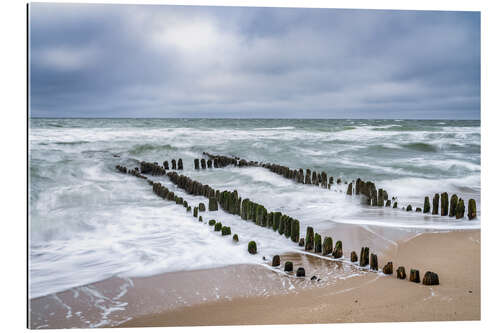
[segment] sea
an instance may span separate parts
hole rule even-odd
[[[261,203],[269,210],[280,211],[299,220],[302,238],[308,225],[320,232],[338,224],[429,232],[443,232],[460,229],[479,229],[481,221],[480,202],[481,139],[480,120],[402,120],[325,119],[309,120],[287,119],[52,119],[30,118],[29,123],[29,214],[28,297],[33,299],[118,276],[126,278],[261,262],[261,256],[297,250],[296,244],[276,233],[220,211],[203,213],[204,219],[215,218],[240,236],[236,246],[230,237],[222,237],[187,213],[185,208],[157,197],[145,180],[118,172],[114,166],[136,167],[140,161],[159,162],[182,158],[184,166],[183,174],[219,190],[237,190],[240,196]],[[203,158],[202,152],[239,157],[248,160],[281,164],[296,169],[300,168],[321,171],[343,181],[328,190],[296,183],[260,167],[231,167],[194,171],[194,158]],[[477,201],[478,217],[475,221],[404,211],[403,206],[423,207],[424,197],[443,192],[455,193],[467,202],[471,197]],[[365,207],[358,196],[346,196],[346,183],[359,178],[374,182],[398,202],[399,209]],[[187,195],[164,176],[148,176],[182,195],[193,206],[201,202],[208,204],[206,198]],[[256,240],[260,256],[251,256],[247,250],[248,240]]]

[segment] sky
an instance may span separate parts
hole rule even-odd
[[[117,5],[32,3],[30,7],[29,25],[30,113],[30,117],[89,117],[282,118],[480,119],[480,12],[408,11],[239,7],[202,7],[159,5]]]

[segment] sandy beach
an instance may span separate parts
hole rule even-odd
[[[407,270],[411,267],[420,269],[421,275],[427,270],[431,269],[439,273],[440,285],[431,287],[397,279],[393,276],[385,276],[373,273],[344,280],[333,286],[311,288],[292,294],[263,297],[247,297],[200,304],[162,313],[142,316],[122,324],[127,327],[150,326],[226,325],[263,324],[291,324],[314,323],[358,322],[416,321],[457,320],[480,320],[480,231],[457,231],[455,232],[422,234],[406,241],[400,241],[393,245],[380,257],[379,262],[383,265],[390,257],[396,267],[403,262]]]
[[[181,271],[143,277],[115,277],[99,282],[31,300],[31,326],[37,328],[72,327],[117,327],[219,325],[323,323],[458,320],[480,320],[480,230],[437,232],[426,232],[404,229],[338,224],[324,234],[333,234],[344,242],[344,259],[339,260],[304,251],[281,254],[280,268],[270,268],[270,258],[263,257],[260,265],[233,265],[209,269]],[[370,247],[372,253],[377,253],[380,271],[388,261],[393,261],[395,271],[398,266],[405,266],[407,274],[406,280],[398,280],[395,273],[390,276],[363,269],[348,260],[351,250],[358,252],[362,245]],[[409,282],[408,277],[411,268],[419,269],[421,280],[427,270],[439,273],[440,285],[430,286]],[[306,278],[299,278],[283,272],[284,261],[293,261],[295,269],[300,266],[306,268]]]

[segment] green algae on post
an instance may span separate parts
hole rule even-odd
[[[413,269],[411,269],[410,272],[410,277],[409,279],[411,282],[420,283],[420,281],[419,270]]]
[[[210,197],[209,199],[209,203],[208,207],[209,211],[217,211],[218,209],[217,199],[214,197]]]
[[[328,237],[325,237],[323,244],[323,250],[322,255],[327,255],[332,253],[333,249],[333,242],[332,238],[327,236]]]
[[[456,216],[456,212],[458,203],[458,196],[455,194],[454,193],[451,197],[450,202],[449,217],[453,217]]]
[[[314,229],[311,227],[307,227],[306,234],[305,245],[305,249],[306,251],[311,250],[313,250],[314,246]]]
[[[321,253],[322,249],[322,242],[321,235],[317,233],[314,236],[314,252],[319,253]]]
[[[442,194],[441,192],[441,216],[447,216],[448,214],[449,201],[448,200],[448,194],[447,192],[443,192]]]
[[[222,226],[221,230],[222,236],[231,235],[231,228],[228,226]]]
[[[334,249],[332,253],[333,257],[337,259],[341,258],[343,255],[342,245],[342,241],[338,240],[340,241],[337,241]]]
[[[257,252],[257,246],[255,241],[250,241],[248,244],[248,252],[251,254],[256,254]]]
[[[468,204],[468,216],[469,220],[475,219],[476,217],[476,203],[474,199],[469,199]]]
[[[427,195],[424,199],[424,206],[423,213],[429,213],[430,211],[430,201],[428,196]]]

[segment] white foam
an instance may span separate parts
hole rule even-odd
[[[217,189],[238,190],[240,195],[298,219],[301,223],[301,236],[309,224],[319,231],[329,229],[336,223],[416,229],[420,231],[435,231],[480,228],[480,216],[473,221],[428,216],[383,208],[384,214],[376,214],[359,204],[360,198],[345,196],[347,184],[334,185],[331,192],[317,187],[297,184],[263,168],[226,168],[194,172],[192,162],[204,151],[229,155],[233,154],[249,160],[276,162],[294,168],[309,168],[348,180],[358,178],[376,181],[377,186],[386,189],[390,196],[397,196],[399,205],[410,203],[415,207],[422,206],[424,196],[445,191],[476,199],[480,214],[480,128],[439,125],[435,130],[397,131],[402,124],[353,120],[333,125],[331,130],[307,130],[283,120],[283,126],[263,123],[259,127],[242,125],[235,129],[225,126],[190,126],[188,122],[156,126],[155,120],[150,127],[137,127],[125,120],[118,125],[108,124],[102,119],[100,126],[34,128],[30,130],[30,215],[29,298],[36,297],[98,281],[116,275],[125,277],[150,275],[162,272],[208,268],[240,263],[262,263],[261,257],[298,249],[295,244],[274,232],[219,211],[202,213],[205,222],[214,217],[240,236],[240,244],[234,245],[230,237],[222,237],[186,213],[183,207],[158,199],[144,180],[117,173],[114,169],[115,163],[133,167],[136,160],[161,161],[184,158],[185,174]],[[404,147],[415,143],[423,143],[436,147],[434,151],[422,153]],[[256,257],[247,253],[246,244],[251,239],[257,241],[259,253]],[[175,190],[192,204],[208,201],[204,198],[189,196]],[[156,177],[167,185],[166,177]],[[347,125],[354,129],[343,129]]]

